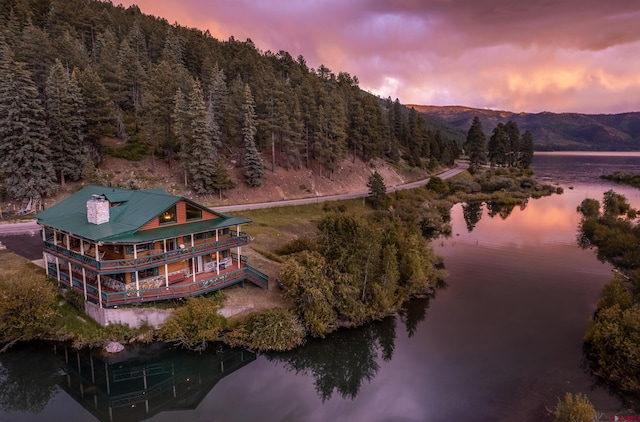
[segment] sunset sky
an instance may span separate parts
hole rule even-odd
[[[336,74],[343,71],[359,78],[361,88],[384,97],[398,98],[404,104],[439,105],[457,105],[523,112],[542,112],[615,113],[640,110],[640,0],[268,0],[112,0],[126,7],[136,3],[144,13],[166,18],[169,22],[210,31],[215,38],[226,40],[231,36],[243,41],[249,37],[261,51],[287,51],[294,57],[303,54],[309,66],[316,68],[322,63]]]

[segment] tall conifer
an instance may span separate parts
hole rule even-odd
[[[55,173],[50,160],[50,147],[44,112],[38,96],[37,88],[24,64],[13,61],[13,54],[4,41],[0,40],[0,166],[5,175],[6,192],[14,199],[38,209],[42,198],[52,193],[55,189]]]
[[[467,135],[466,141],[464,144],[464,148],[469,157],[471,168],[475,170],[478,166],[487,162],[486,143],[486,137],[485,137],[480,119],[476,116],[473,120]]]
[[[246,182],[250,187],[259,187],[262,182],[262,178],[264,174],[264,164],[255,144],[255,135],[257,131],[256,124],[256,118],[253,99],[249,85],[245,83],[243,108],[244,117],[242,129],[245,150],[244,159],[244,163],[246,170],[245,174]]]
[[[189,167],[194,189],[198,194],[205,194],[213,190],[213,171],[215,163],[217,160],[217,153],[213,139],[215,135],[209,117],[206,107],[200,83],[196,82],[189,101],[189,113],[191,124],[191,133],[192,137],[193,153],[189,163]]]
[[[47,121],[52,150],[52,162],[60,182],[64,187],[66,175],[73,180],[78,180],[81,176],[86,154],[84,142],[84,106],[77,82],[71,79],[67,71],[59,60],[56,60],[49,73],[45,90]]]

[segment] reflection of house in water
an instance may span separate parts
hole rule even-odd
[[[86,409],[101,421],[137,421],[149,418],[163,411],[195,409],[215,385],[224,377],[256,359],[256,353],[245,350],[224,348],[201,354],[189,353],[172,349],[148,350],[148,356],[138,353],[136,357],[100,356],[87,352],[66,349],[55,351],[66,361],[65,374],[59,385]]]

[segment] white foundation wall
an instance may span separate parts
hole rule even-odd
[[[101,308],[97,305],[90,302],[85,302],[85,313],[101,325],[105,326],[118,323],[127,325],[133,328],[139,328],[145,321],[154,328],[159,328],[171,314],[172,310],[166,309],[144,308]]]

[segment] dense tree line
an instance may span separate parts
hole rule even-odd
[[[129,159],[148,152],[172,165],[178,160],[184,175],[184,182],[199,194],[233,187],[225,163],[235,163],[245,168],[245,183],[259,187],[265,172],[279,167],[298,169],[314,167],[330,178],[340,160],[347,158],[405,160],[411,165],[430,167],[451,163],[460,154],[456,144],[428,128],[421,114],[389,98],[382,99],[360,90],[358,78],[341,71],[337,75],[325,66],[309,69],[303,56],[295,58],[285,51],[259,51],[251,40],[216,40],[209,32],[187,28],[141,13],[136,6],[126,8],[95,0],[6,0],[0,6],[0,122],[0,159],[8,196],[22,201],[39,200],[67,181],[81,178],[88,157],[97,165],[105,152],[99,140],[106,135],[127,141]]]
[[[532,164],[534,149],[534,142],[531,132],[527,131],[521,135],[517,123],[509,120],[506,124],[500,123],[495,127],[489,140],[487,142],[480,119],[476,116],[473,120],[465,142],[463,146],[469,158],[470,162],[471,168],[475,169],[479,166],[489,163],[493,166],[527,168]]]
[[[583,215],[580,227],[579,244],[584,247],[596,247],[599,260],[608,261],[618,267],[616,275],[604,288],[595,313],[585,336],[584,350],[594,372],[597,376],[634,405],[636,409],[640,406],[640,368],[637,363],[640,352],[640,225],[636,220],[637,212],[622,195],[610,190],[604,194],[602,202],[589,198],[585,199],[577,209]]]

